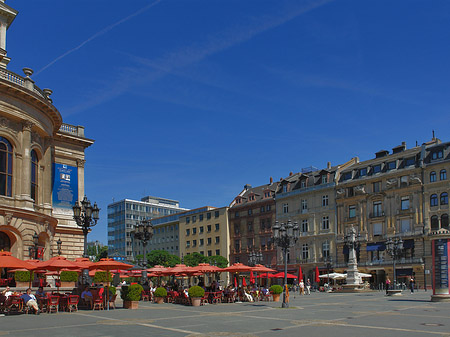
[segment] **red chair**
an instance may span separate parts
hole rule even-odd
[[[93,302],[93,309],[91,310],[99,309],[97,310],[102,310],[104,309],[103,300],[100,296],[96,295],[94,295]]]
[[[142,294],[142,300],[145,301],[149,301],[150,299],[150,295],[149,291],[143,291]]]
[[[48,313],[53,312],[51,311],[58,312],[59,310],[59,296],[49,296],[48,298],[47,311]]]
[[[79,296],[77,295],[69,295],[68,298],[67,307],[69,311],[70,312],[74,311],[78,311]]]
[[[109,306],[111,309],[111,305],[114,309],[116,309],[115,302],[117,295],[118,294],[114,294],[112,298],[110,298],[109,302]]]
[[[200,303],[201,305],[208,304],[209,302],[209,297],[210,293],[209,292],[205,292],[203,297],[201,299],[201,303]]]
[[[14,312],[21,312],[23,309],[23,305],[24,303],[22,299],[19,295],[10,295],[7,299],[5,305],[5,312],[9,314],[9,313]]]

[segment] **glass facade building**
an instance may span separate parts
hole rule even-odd
[[[138,224],[141,220],[157,218],[175,215],[180,212],[188,210],[184,208],[179,208],[179,201],[168,199],[148,196],[141,199],[141,201],[126,199],[108,205],[108,251],[109,255],[122,256],[131,261],[134,260],[134,254],[139,254],[139,247],[142,251],[141,245],[137,243],[133,243],[133,238],[130,236],[134,226]],[[172,227],[173,233],[178,233],[178,228]],[[156,235],[159,230],[155,227]],[[148,244],[148,252],[151,249]]]

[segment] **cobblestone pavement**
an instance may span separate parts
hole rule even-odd
[[[116,310],[104,311],[81,310],[73,313],[61,313],[34,315],[12,315],[0,317],[1,326],[0,335],[23,336],[124,336],[128,337],[141,336],[309,336],[421,336],[450,336],[450,303],[440,303],[430,302],[431,291],[411,294],[406,291],[400,297],[385,297],[383,292],[376,292],[356,294],[330,293],[313,293],[309,296],[295,296],[291,293],[290,308],[281,309],[281,303],[273,302],[242,303],[209,305],[194,307],[172,304],[159,305],[147,302],[140,302],[138,310],[121,309],[120,302]]]

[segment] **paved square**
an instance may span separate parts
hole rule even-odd
[[[271,302],[208,305],[200,307],[191,307],[173,304],[159,305],[147,302],[140,302],[138,310],[119,309],[107,311],[81,310],[75,313],[67,313],[32,315],[13,315],[0,317],[1,327],[0,335],[23,336],[128,336],[264,336],[409,336],[450,336],[450,303],[438,303],[430,302],[431,291],[411,294],[406,290],[402,297],[385,297],[383,292],[377,292],[357,294],[323,293],[314,293],[310,296],[291,296],[290,309],[280,309],[281,303]]]

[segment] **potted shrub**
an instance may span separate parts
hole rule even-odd
[[[96,272],[94,276],[94,283],[96,283],[98,284],[110,282],[111,283],[113,279],[111,274],[109,271],[109,276],[107,280],[107,278],[106,271],[98,271],[100,272]]]
[[[123,307],[127,309],[136,309],[138,308],[138,304],[141,297],[141,294],[143,290],[142,286],[138,284],[132,284],[134,285],[126,286],[122,286],[121,293],[121,297],[123,301]]]
[[[61,285],[61,287],[67,287],[74,288],[76,283],[78,279],[78,273],[74,271],[62,271],[60,275]]]
[[[30,281],[34,279],[34,276],[32,272],[26,271],[16,271],[14,276],[16,284],[16,287],[24,287],[28,288]]]
[[[154,295],[155,299],[155,303],[160,304],[164,303],[165,296],[166,298],[167,296],[167,291],[166,289],[162,287],[159,287],[155,290]]]
[[[272,285],[269,289],[269,290],[273,297],[273,301],[278,302],[279,302],[280,296],[283,292],[283,287],[279,285]]]
[[[198,286],[193,286],[188,290],[188,294],[191,299],[193,307],[194,306],[200,306],[201,302],[201,298],[204,296],[205,292],[205,291],[202,287]]]

